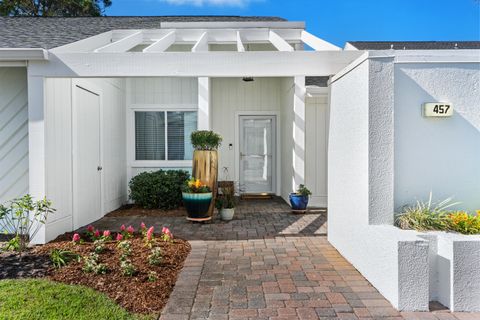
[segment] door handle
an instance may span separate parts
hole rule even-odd
[[[103,167],[102,166],[98,166],[97,169],[97,171],[102,171],[103,169]]]

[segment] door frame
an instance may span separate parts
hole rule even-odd
[[[240,182],[240,116],[273,116],[276,118],[275,139],[275,146],[276,150],[275,155],[275,168],[273,186],[275,195],[280,196],[281,184],[281,147],[282,145],[281,140],[280,127],[281,120],[279,111],[236,111],[235,114],[235,142],[237,147],[233,149],[235,150],[235,181]]]
[[[76,87],[80,88],[98,96],[99,98],[99,126],[100,166],[104,167],[104,161],[103,126],[103,90],[98,86],[84,79],[72,79],[71,87],[72,93],[72,110],[71,123],[72,133],[71,140],[72,150],[71,154],[72,168],[72,222],[73,230],[83,226],[78,226],[78,213],[76,205],[76,188],[75,183],[77,179],[76,168],[77,165],[75,157],[77,148],[76,142],[77,132],[75,124],[75,120],[77,115],[77,100]],[[101,210],[99,218],[103,217],[105,215],[104,190],[104,168],[100,172],[100,210]]]

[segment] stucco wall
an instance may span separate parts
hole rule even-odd
[[[480,172],[479,168],[480,150],[480,64],[466,63],[449,63],[421,64],[397,64],[395,68],[395,209],[418,200],[427,200],[431,191],[436,200],[442,200],[451,196],[462,203],[456,207],[473,211],[480,208]],[[454,109],[454,115],[450,118],[426,118],[422,116],[421,105],[426,102],[438,102],[450,102]]]
[[[27,193],[29,188],[28,171],[29,173],[28,152],[28,120],[27,73],[25,68],[0,68],[0,204],[21,196]]]
[[[393,152],[389,151],[393,147],[391,126],[386,128],[385,136],[381,136],[382,132],[374,132],[376,126],[393,122],[392,114],[388,112],[393,110],[392,93],[376,91],[381,90],[380,83],[390,84],[393,76],[389,61],[381,60],[372,62],[368,59],[359,63],[344,74],[334,78],[331,87],[328,169],[328,239],[348,261],[352,263],[396,308],[403,310],[428,310],[428,246],[426,241],[418,241],[414,233],[403,232],[391,226],[376,226],[372,224],[393,220],[393,181],[386,171],[394,164],[384,163],[389,157],[393,158]],[[388,114],[384,115],[385,107]]]

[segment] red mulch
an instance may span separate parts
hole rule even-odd
[[[159,217],[186,217],[187,214],[184,208],[180,208],[171,210],[151,209],[146,209],[139,206],[133,205],[126,205],[116,210],[111,212],[106,215],[108,217],[123,217],[136,216]]]
[[[117,303],[129,311],[135,313],[149,314],[155,312],[160,312],[167,302],[170,294],[173,290],[178,274],[183,267],[184,262],[192,247],[185,241],[177,238],[172,242],[164,242],[157,238],[156,246],[161,248],[163,255],[162,263],[157,266],[153,266],[148,263],[148,257],[152,250],[145,246],[142,238],[138,235],[131,239],[132,254],[129,258],[139,273],[132,277],[123,275],[119,266],[120,262],[120,252],[117,248],[117,241],[107,242],[105,252],[100,255],[100,262],[108,266],[109,272],[104,275],[98,275],[94,273],[86,273],[82,271],[83,262],[72,262],[68,265],[59,269],[51,269],[48,276],[52,280],[69,284],[82,285],[93,288],[106,294]],[[94,247],[92,243],[74,245],[71,240],[71,234],[66,234],[54,241],[36,249],[36,254],[49,254],[52,249],[56,248],[70,250],[86,257],[93,251]],[[148,275],[149,271],[155,271],[158,278],[156,282],[148,282]]]

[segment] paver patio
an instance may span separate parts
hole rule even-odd
[[[269,201],[243,201],[237,209],[235,220],[227,223],[219,221],[207,224],[188,223],[183,217],[106,217],[96,223],[97,227],[103,228],[128,224],[138,225],[142,221],[156,226],[157,230],[163,226],[169,226],[175,236],[190,240],[192,250],[178,279],[174,290],[160,318],[164,320],[191,319],[279,319],[397,319],[480,320],[480,313],[451,313],[445,310],[415,313],[400,313],[349,263],[328,243],[326,235],[326,212],[315,212],[303,215],[291,214],[287,205],[280,198]]]

